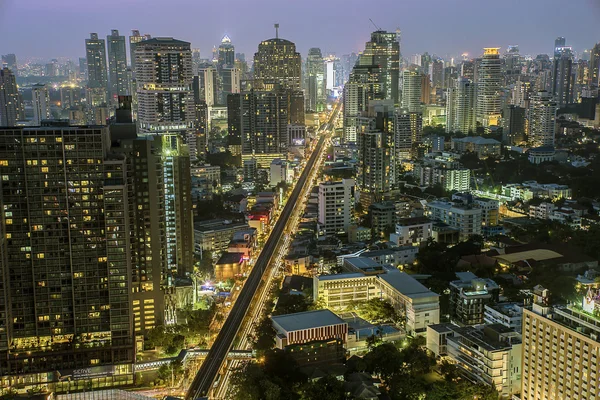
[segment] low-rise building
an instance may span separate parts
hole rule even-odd
[[[426,213],[429,218],[440,221],[460,230],[460,235],[461,239],[468,239],[469,236],[482,234],[482,210],[471,205],[467,205],[444,201],[433,201],[426,204]]]
[[[344,347],[348,339],[348,324],[328,309],[275,316],[271,317],[272,325],[276,333],[275,344],[277,348],[286,350],[301,365],[310,365],[342,362],[345,358],[345,351]]]
[[[215,279],[218,281],[223,281],[228,279],[232,279],[242,273],[244,269],[245,263],[244,257],[244,253],[238,253],[224,252],[215,264],[214,269]]]
[[[255,229],[249,228],[251,229],[235,232],[228,246],[228,252],[237,253],[242,253],[245,261],[251,260],[253,254],[256,247],[256,238],[257,234]]]
[[[540,147],[534,148],[529,149],[527,153],[529,162],[533,164],[540,164],[544,162],[551,162],[555,160],[556,152],[554,146],[544,146]]]
[[[426,341],[426,345],[427,349],[433,353],[436,357],[447,356],[447,337],[453,334],[452,328],[456,326],[456,325],[449,323],[441,323],[427,326]]]
[[[450,282],[450,316],[452,321],[462,326],[480,324],[484,322],[484,308],[486,304],[492,304],[498,301],[500,288],[493,280],[480,278],[470,272],[457,272],[456,276],[460,279]]]
[[[480,159],[492,156],[500,156],[501,152],[501,143],[494,139],[477,136],[478,137],[452,138],[452,149],[457,153],[474,152]]]
[[[552,214],[557,208],[553,203],[543,202],[538,205],[529,205],[529,216],[532,218],[542,219],[545,220],[549,219]]]
[[[522,373],[521,358],[522,344],[521,335],[511,329],[499,324],[493,324],[475,327],[451,327],[452,333],[446,336],[448,357],[456,364],[462,376],[474,383],[478,383],[491,386],[498,392],[500,399],[508,400],[520,392]]]
[[[372,233],[370,228],[360,226],[355,224],[351,224],[348,231],[348,239],[350,243],[366,242],[371,241]]]
[[[277,158],[272,161],[270,165],[270,186],[274,187],[283,182],[288,182],[288,165],[287,161]]]
[[[371,204],[369,208],[371,216],[371,226],[376,235],[385,236],[385,233],[394,229],[396,222],[396,205],[392,202],[388,201],[386,202],[382,202]]]
[[[320,183],[318,187],[318,216],[319,230],[324,236],[329,236],[348,231],[351,221],[352,214],[355,183],[353,179],[344,179],[336,182],[328,181]]]
[[[249,225],[243,222],[234,222],[222,219],[213,219],[215,220],[199,221],[195,222],[194,227],[195,250],[199,253],[203,251],[209,251],[217,253],[227,251],[228,246],[235,232],[249,229]]]
[[[405,245],[418,245],[427,241],[432,235],[432,221],[426,217],[415,217],[413,218],[401,218],[396,225],[396,231],[390,235],[390,241],[400,246]]]
[[[492,304],[486,304],[484,307],[484,322],[487,324],[500,324],[521,334],[522,326],[523,305],[521,303],[509,302],[505,303]]]

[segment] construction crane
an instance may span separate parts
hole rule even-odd
[[[369,20],[372,24],[377,30],[382,30],[379,26],[378,27],[370,17]]]

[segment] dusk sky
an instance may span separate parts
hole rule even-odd
[[[500,1],[478,0],[430,0],[426,1],[384,0],[377,1],[361,0],[186,0],[0,0],[0,54],[15,53],[18,58],[37,57],[45,58],[85,56],[84,41],[92,31],[105,38],[112,28],[129,37],[132,28],[155,36],[169,36],[191,42],[193,48],[200,48],[202,58],[210,57],[211,49],[227,32],[239,53],[243,51],[250,60],[260,41],[274,36],[273,22],[281,23],[280,36],[295,42],[304,57],[310,47],[319,47],[326,53],[344,54],[361,51],[373,28],[369,18],[385,30],[393,31],[399,27],[402,31],[402,52],[405,57],[426,51],[440,56],[455,55],[465,52],[479,56],[482,47],[503,47],[518,43],[523,54],[551,53],[555,36],[564,36],[576,52],[591,48],[600,38],[600,0],[506,0]]]

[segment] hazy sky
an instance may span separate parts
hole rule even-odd
[[[49,58],[85,56],[84,41],[94,31],[104,38],[114,28],[128,37],[132,28],[156,36],[169,36],[191,42],[193,47],[200,48],[202,58],[210,57],[211,49],[227,32],[238,51],[251,58],[261,40],[274,37],[273,23],[280,23],[280,36],[296,43],[304,57],[310,47],[320,47],[324,53],[334,52],[339,55],[361,51],[373,28],[369,18],[385,30],[393,31],[397,28],[402,29],[402,52],[405,57],[426,51],[442,56],[459,54],[465,52],[479,56],[482,47],[503,47],[518,43],[523,54],[551,53],[555,36],[565,36],[576,52],[591,47],[600,40],[600,0],[323,0],[0,0],[0,54],[15,53],[18,58],[35,57]]]

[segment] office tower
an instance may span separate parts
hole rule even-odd
[[[431,104],[432,90],[430,76],[427,74],[421,74],[421,94],[420,98],[421,106],[421,111],[422,109],[422,105],[426,105]],[[433,94],[435,98],[435,90]]]
[[[382,99],[392,100],[396,104],[399,100],[398,94],[399,82],[399,44],[396,37],[396,33],[379,30],[371,33],[371,40],[365,44],[365,49],[360,56],[357,64],[361,66],[377,66],[379,69],[379,82]]]
[[[198,75],[199,68],[202,62],[201,59],[200,49],[196,48],[195,48],[193,49],[192,50],[192,56],[193,74],[194,76]]]
[[[59,69],[58,60],[52,58],[51,62],[46,64],[45,67],[45,76],[54,77],[60,76],[59,75]]]
[[[485,48],[483,56],[476,70],[477,95],[476,114],[477,122],[485,128],[492,126],[498,125],[501,111],[502,69],[501,71],[502,63],[499,53],[499,48]]]
[[[120,36],[118,30],[111,30],[111,35],[107,36],[108,69],[109,73],[110,95],[113,102],[117,101],[119,95],[125,95],[129,94],[130,86],[127,71],[127,62],[125,36]]]
[[[141,35],[139,30],[132,30],[132,34],[129,38],[130,52],[130,61],[133,78],[135,80],[136,63],[135,54],[135,50],[138,43],[144,40],[152,39],[149,34]]]
[[[533,147],[548,146],[554,146],[556,123],[556,113],[558,105],[550,93],[546,91],[541,91],[532,97],[529,107],[527,120],[529,128],[529,140]]]
[[[533,288],[533,306],[523,308],[523,343],[521,400],[550,399],[591,399],[600,397],[600,389],[597,376],[600,348],[600,321],[597,316],[600,304],[598,293],[594,290],[590,289],[580,302],[563,305],[552,306],[550,300],[550,292],[539,285]]]
[[[403,159],[409,158],[414,152],[416,146],[422,142],[423,125],[422,114],[413,112],[404,112],[402,113],[396,113],[394,126],[395,134],[394,144],[395,148],[395,157],[398,166]]]
[[[129,205],[129,213],[131,230],[132,288],[132,302],[134,333],[141,336],[148,330],[164,323],[165,317],[165,295],[163,283],[166,278],[166,249],[165,204],[162,161],[158,136],[145,136],[137,137],[136,127],[131,118],[131,96],[122,97],[118,100],[127,99],[116,111],[116,123],[110,125],[110,131],[112,144],[111,151],[115,153],[124,154],[126,158]]]
[[[553,61],[552,89],[551,93],[555,98],[558,104],[558,107],[561,108],[573,102],[574,71],[573,68],[573,54],[570,47],[562,47],[560,50],[560,54]]]
[[[344,141],[347,143],[356,143],[357,139],[357,119],[360,114],[365,108],[368,100],[367,88],[367,84],[363,82],[358,82],[353,79],[355,75],[351,73],[351,80],[344,86],[343,107],[343,115]]]
[[[325,109],[327,97],[326,86],[327,88],[325,65],[320,48],[310,48],[306,62],[306,90],[307,94],[306,105],[307,110],[314,112],[320,112]],[[333,62],[331,62],[331,73],[333,79]]]
[[[1,196],[3,205],[2,268],[4,274],[0,288],[2,303],[2,375],[6,386],[47,387],[51,391],[60,393],[133,383],[134,350],[131,311],[131,267],[127,187],[125,180],[126,163],[123,157],[114,157],[109,153],[110,141],[108,129],[96,127],[69,127],[61,122],[46,122],[40,127],[2,129],[0,136],[0,172],[3,177]]]
[[[218,103],[218,98],[217,100],[218,92],[217,88],[218,86],[218,74],[216,69],[210,64],[204,64],[200,66],[198,74],[199,80],[200,96],[206,103],[208,107],[211,107]]]
[[[431,65],[431,80],[433,88],[444,88],[444,61],[440,59],[435,59]]]
[[[242,114],[241,102],[242,96],[240,93],[234,93],[227,96],[228,126],[228,148],[232,154],[241,154],[242,138],[241,134]]]
[[[519,145],[525,138],[526,109],[522,107],[514,105],[507,105],[504,109],[502,119],[502,126],[503,128],[502,133],[503,137],[502,142],[509,145]]]
[[[403,70],[402,89],[402,108],[410,112],[421,112],[422,106],[421,107],[422,89],[422,74],[415,70]]]
[[[446,108],[446,115],[447,121],[446,128],[446,132],[459,132],[466,134],[476,131],[476,85],[470,80],[461,76],[455,83],[454,87],[448,89],[447,93]]]
[[[35,126],[39,126],[42,120],[50,119],[50,101],[48,89],[46,85],[37,84],[32,86],[32,94],[33,116],[32,124]]]
[[[600,87],[600,41],[592,49],[590,53],[589,72],[589,85],[595,87]]]
[[[242,121],[241,126],[242,156],[243,160],[255,159],[257,163],[264,169],[268,168],[273,160],[277,158],[287,159],[287,147],[288,103],[287,91],[283,90],[269,91],[261,91],[251,90],[241,94],[241,109]]]
[[[5,54],[7,55],[2,55],[1,59],[2,63],[1,62],[0,68],[5,68],[5,67],[11,70],[16,75],[14,76],[18,76],[18,68],[16,56],[15,54]]]
[[[9,68],[4,68],[0,70],[0,127],[11,127],[16,126],[17,120],[21,119],[24,110],[19,94],[15,76]]]
[[[469,79],[474,82],[475,75],[474,70],[475,68],[475,64],[473,60],[466,60],[468,61],[463,61],[460,71],[460,75],[465,78]]]
[[[300,91],[302,89],[301,84],[301,68],[302,64],[301,59],[301,55],[296,50],[296,45],[292,42],[284,39],[280,39],[276,33],[276,38],[266,40],[261,42],[258,47],[258,51],[254,55],[254,78],[256,81],[256,87],[270,90],[275,84],[279,84],[280,88]],[[278,23],[276,27],[278,30]]]
[[[385,195],[389,194],[395,182],[395,151],[394,142],[395,136],[393,103],[384,101],[372,101],[369,105],[367,115],[359,119],[358,146],[358,169],[356,185],[361,203],[366,210],[373,203],[381,201]]]
[[[108,86],[107,64],[106,53],[106,48],[104,39],[98,39],[98,33],[90,33],[90,39],[85,39],[86,49],[86,54],[88,74],[88,81],[87,86],[92,89],[96,89],[104,95],[104,102],[108,101],[106,93]]]
[[[231,66],[223,66],[219,73],[220,77],[220,90],[221,98],[219,104],[226,104],[228,94],[235,93],[240,93],[241,89],[241,77],[240,70],[232,64]]]
[[[353,194],[355,183],[353,179],[343,179],[337,182],[329,181],[320,183],[318,187],[318,231],[320,235],[329,236],[334,236],[338,234],[347,232],[351,222],[352,212],[354,207]]]
[[[218,58],[217,67],[219,70],[226,66],[233,66],[235,63],[235,50],[230,38],[226,34],[222,39],[220,44],[218,48]]]
[[[79,60],[79,67],[78,71],[79,75],[79,78],[83,80],[87,80],[87,59],[84,57],[80,57]]]
[[[154,38],[141,41],[136,44],[135,52],[138,108],[138,121],[141,134],[179,134],[185,139],[191,128],[194,120],[194,106],[192,90],[192,68],[190,43],[170,38]]]
[[[562,48],[566,46],[566,41],[565,37],[558,37],[555,39],[554,46],[554,58],[560,58],[562,52]]]
[[[341,74],[336,68],[336,62],[339,66],[340,62],[340,59],[331,55],[325,58],[325,80],[326,90],[325,95],[327,95],[327,91],[333,90],[337,86],[336,81],[337,83],[337,75]]]

